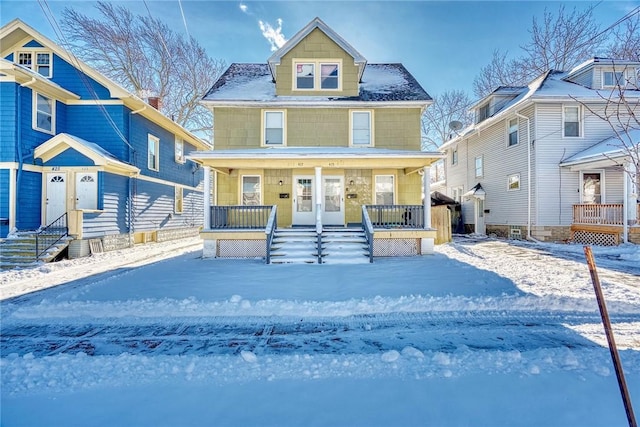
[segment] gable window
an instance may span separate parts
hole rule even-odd
[[[264,111],[263,116],[263,145],[267,145],[271,146],[278,145],[285,145],[285,111]]]
[[[458,163],[458,149],[456,148],[452,150],[451,163],[453,165],[457,165]]]
[[[483,175],[483,157],[481,156],[479,156],[475,158],[475,177],[482,177]]]
[[[580,137],[580,131],[581,125],[580,121],[581,111],[579,106],[565,106],[563,109],[563,137]]]
[[[178,163],[185,163],[184,152],[184,145],[183,140],[177,137],[175,139],[175,162]]]
[[[514,174],[508,176],[508,190],[510,191],[515,190],[519,190],[520,188],[520,174]]]
[[[351,111],[351,146],[372,146],[372,111]]]
[[[241,197],[243,206],[257,206],[261,204],[261,193],[260,176],[246,175],[248,176],[242,176],[242,192]]]
[[[294,61],[294,90],[340,90],[340,75],[341,61],[329,61],[304,60],[300,61]]]
[[[179,186],[175,186],[174,207],[174,212],[177,213],[182,213],[183,211],[183,202],[184,198],[183,191],[183,187]]]
[[[18,52],[18,64],[22,66],[30,69],[46,77],[51,77],[51,53],[45,52],[29,51],[31,52]]]
[[[518,144],[519,143],[518,120],[519,119],[515,118],[508,121],[508,146],[510,147]]]
[[[375,178],[375,203],[379,205],[394,205],[394,175],[376,175]]]
[[[33,120],[32,125],[34,129],[53,134],[55,133],[55,110],[56,104],[55,100],[38,93],[34,92],[34,96],[33,101],[34,105],[33,112]]]
[[[477,121],[478,123],[490,117],[490,104],[488,103],[479,108],[478,111],[478,119]]]
[[[158,138],[154,136],[149,134],[148,137],[148,168],[152,170],[159,171],[159,148],[160,142]]]
[[[604,71],[603,74],[603,87],[609,87],[620,86],[624,84],[624,72]]]

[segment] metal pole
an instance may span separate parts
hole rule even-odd
[[[584,251],[589,268],[602,320],[617,378],[625,409],[628,421],[630,427],[637,427],[630,396],[628,390],[624,376],[623,368],[620,359],[615,342],[613,333],[610,321],[596,268],[592,251],[590,246],[584,246]]]

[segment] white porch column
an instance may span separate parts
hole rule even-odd
[[[320,233],[322,230],[322,167],[315,167],[315,193],[316,201],[315,199],[316,209],[316,232]]]
[[[423,199],[424,221],[424,229],[431,229],[431,210],[430,187],[430,166],[423,166]]]
[[[203,166],[204,175],[203,198],[203,227],[206,231],[211,229],[211,211],[210,207],[212,203],[211,202],[211,190],[210,186],[211,180],[211,171],[209,166]]]

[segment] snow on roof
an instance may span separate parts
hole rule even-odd
[[[319,158],[328,157],[332,158],[339,157],[358,157],[369,158],[378,157],[382,158],[397,157],[412,157],[410,158],[423,157],[429,158],[436,157],[442,157],[443,155],[437,152],[432,152],[409,150],[398,150],[375,148],[333,147],[271,147],[267,148],[202,151],[195,152],[188,158],[255,158],[256,156],[276,158],[288,158],[311,157]]]
[[[564,166],[590,161],[610,158],[625,157],[629,152],[632,147],[616,136],[612,136],[568,158],[560,164]],[[633,129],[622,133],[622,138],[626,141],[632,141],[631,144],[636,145],[640,144],[640,129]]]
[[[365,69],[361,82],[359,95],[352,97],[326,96],[276,96],[275,91],[275,84],[272,78],[267,64],[247,64],[233,63],[202,99],[206,101],[289,101],[293,102],[316,101],[432,101],[428,94],[402,64],[369,64]]]

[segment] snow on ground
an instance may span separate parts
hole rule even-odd
[[[625,426],[627,422],[581,246],[457,238],[454,243],[438,246],[433,256],[377,259],[374,264],[316,265],[264,265],[262,260],[200,259],[200,239],[149,245],[29,269],[0,272],[2,330],[0,423],[4,426],[222,426],[226,425],[393,426]],[[640,405],[640,250],[634,245],[593,249],[632,399],[637,409]]]

